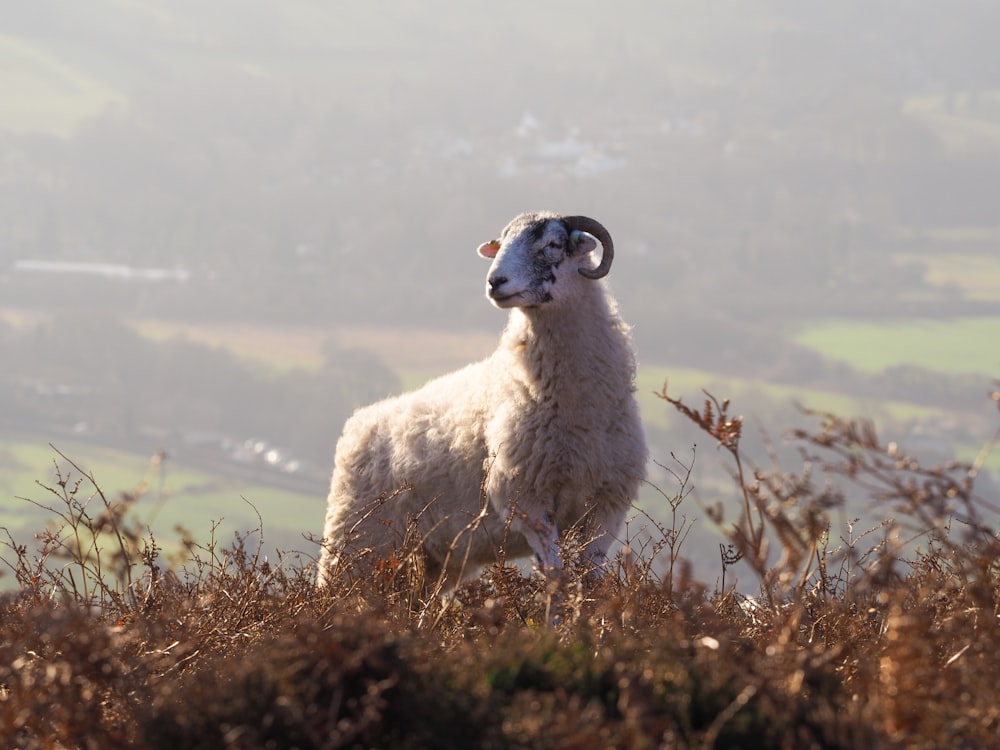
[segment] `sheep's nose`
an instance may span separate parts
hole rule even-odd
[[[495,275],[497,276],[492,276],[488,279],[488,283],[492,291],[493,291],[507,283],[509,279],[504,276]]]

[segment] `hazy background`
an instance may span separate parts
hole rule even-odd
[[[243,497],[263,514],[267,538],[284,548],[309,549],[301,534],[319,533],[334,442],[352,408],[488,353],[505,319],[482,298],[485,264],[474,251],[518,212],[541,208],[594,215],[616,238],[616,263],[609,280],[635,333],[643,411],[655,460],[676,469],[670,454],[695,465],[696,497],[705,505],[729,497],[714,449],[650,394],[669,377],[671,393],[695,404],[706,386],[777,444],[798,415],[793,403],[875,417],[888,437],[929,458],[971,458],[997,427],[985,394],[1000,367],[1000,5],[992,2],[590,2],[373,2],[122,0],[5,2],[0,36],[0,524],[22,534],[46,516],[18,496],[48,503],[56,447],[94,473],[107,493],[150,483],[139,509],[155,525],[184,524],[198,533],[222,517],[231,530],[258,522]],[[686,550],[713,576],[719,552],[694,497],[684,507],[700,532]],[[655,465],[650,477],[670,495],[677,482]],[[650,489],[642,501],[658,517],[657,494]]]

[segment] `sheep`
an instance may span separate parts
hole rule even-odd
[[[500,545],[509,559],[533,555],[542,573],[561,569],[560,534],[581,525],[594,535],[583,550],[586,562],[601,566],[646,473],[647,450],[635,397],[635,361],[629,332],[602,280],[610,268],[615,252],[608,229],[589,217],[537,212],[515,216],[497,239],[480,245],[478,254],[492,261],[486,280],[486,297],[496,308],[510,312],[496,352],[484,360],[431,381],[419,389],[360,409],[348,420],[336,446],[317,581],[324,586],[339,563],[357,571],[363,559],[389,561],[409,534],[417,533],[428,574],[451,589],[497,558]],[[596,268],[590,258],[599,241],[604,251]]]

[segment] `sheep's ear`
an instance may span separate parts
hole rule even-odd
[[[588,233],[579,230],[575,230],[570,233],[570,238],[573,254],[582,253],[588,253],[596,249],[598,242],[594,236]]]
[[[500,240],[493,240],[480,245],[477,252],[482,257],[491,259],[495,257],[500,248]]]

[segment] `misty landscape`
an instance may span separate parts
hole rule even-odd
[[[262,3],[249,15],[237,3],[69,3],[52,1],[9,8],[0,40],[0,378],[0,518],[13,529],[30,527],[34,510],[15,498],[36,496],[57,458],[49,443],[126,489],[143,480],[151,456],[164,454],[159,482],[163,518],[190,527],[227,516],[237,526],[256,517],[240,495],[257,507],[279,542],[294,548],[319,527],[334,442],[352,409],[489,353],[504,320],[482,297],[485,266],[474,250],[518,212],[542,208],[595,215],[611,229],[620,256],[609,280],[635,336],[642,408],[654,462],[675,468],[671,454],[694,471],[697,498],[706,505],[721,499],[715,455],[652,391],[699,402],[706,387],[749,421],[748,438],[783,450],[783,431],[802,420],[798,407],[873,417],[891,439],[942,460],[975,457],[994,429],[984,396],[1000,369],[1000,60],[991,33],[1000,14],[987,3],[805,6],[793,2],[696,4],[520,4],[461,9],[439,1],[332,9],[312,2]],[[690,507],[708,541],[707,561],[718,566],[706,514]],[[673,481],[654,465],[651,481]]]
[[[737,747],[990,747],[1000,729],[995,687],[1000,597],[1000,430],[1000,4],[980,0],[805,3],[799,0],[450,3],[191,0],[36,0],[6,5],[0,32],[0,734],[16,747],[595,747]],[[353,410],[489,355],[507,319],[483,295],[488,264],[475,252],[519,212],[539,210],[594,216],[614,236],[615,262],[607,281],[633,333],[640,410],[650,452],[648,479],[616,545],[610,575],[543,582],[499,561],[447,602],[406,556],[379,561],[372,581],[312,587],[335,443]]]

